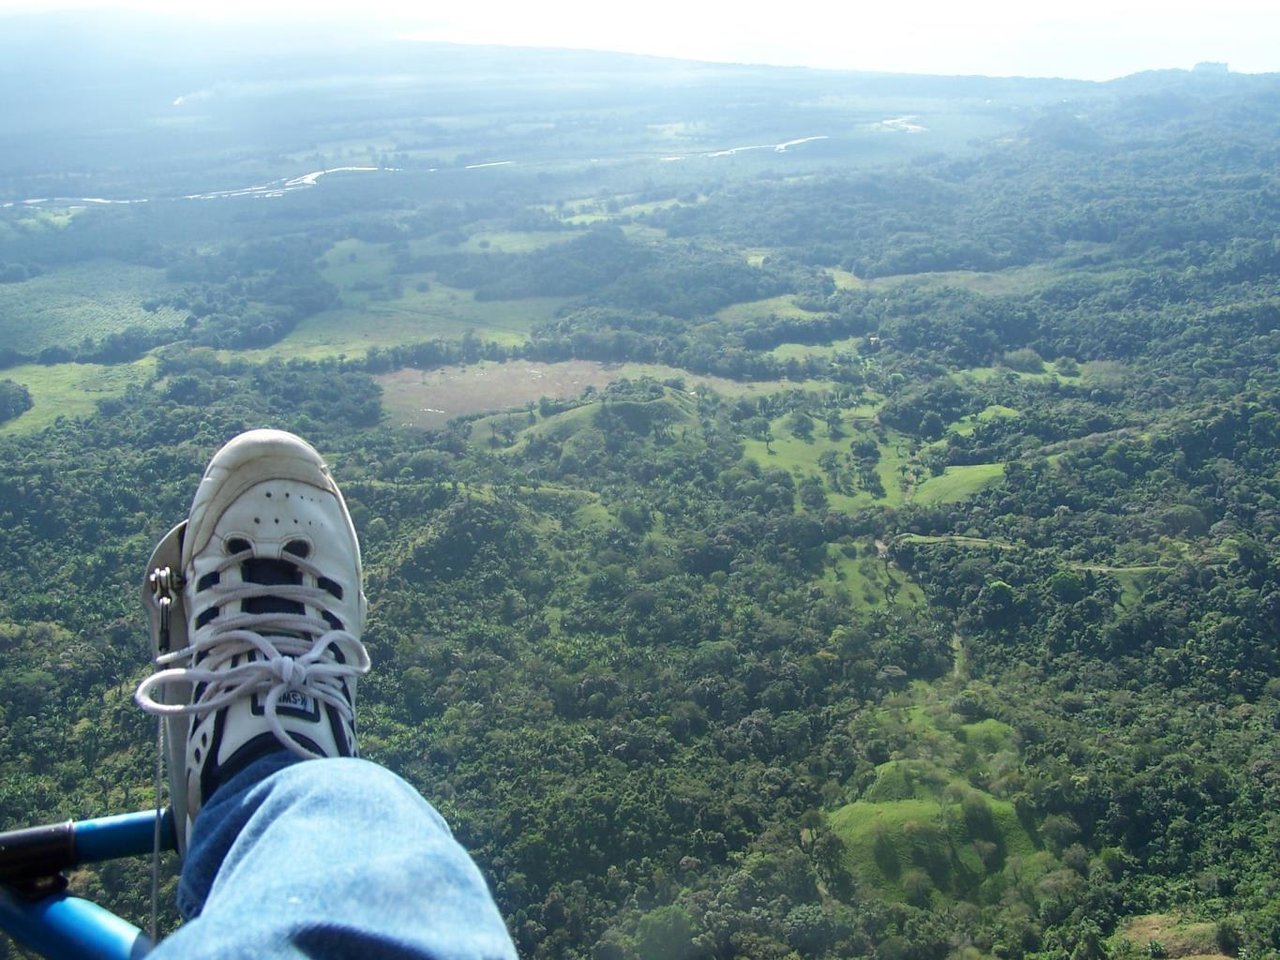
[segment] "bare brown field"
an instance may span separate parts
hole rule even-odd
[[[813,384],[776,381],[743,383],[712,376],[699,375],[664,365],[627,363],[613,364],[579,360],[556,363],[543,363],[519,360],[501,363],[486,362],[427,370],[404,369],[375,377],[383,391],[383,404],[395,425],[438,430],[455,417],[522,407],[543,398],[574,398],[590,386],[600,389],[620,379],[650,377],[662,380],[680,378],[689,390],[704,386],[724,395],[767,394],[786,387],[805,387]]]

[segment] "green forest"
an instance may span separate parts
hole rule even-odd
[[[522,957],[575,960],[980,960],[1280,957],[1280,78],[1169,71],[1100,84],[870,76],[669,65],[682,85],[646,61],[569,64],[628,81],[565,91],[513,51],[511,87],[474,88],[466,124],[387,91],[364,121],[308,114],[253,152],[193,138],[186,159],[152,167],[107,153],[51,186],[47,161],[0,176],[0,829],[145,808],[153,802],[155,726],[130,700],[151,664],[139,588],[149,549],[186,511],[204,463],[224,440],[255,425],[295,430],[326,454],[346,494],[365,550],[372,671],[359,696],[361,753],[406,777],[441,810],[488,877]],[[149,910],[149,863],[121,861],[77,871],[72,888],[141,923]],[[55,200],[82,187],[146,204]],[[244,109],[295,109],[286,95]],[[285,178],[333,169],[297,190]]]

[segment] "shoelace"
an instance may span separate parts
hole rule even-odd
[[[356,678],[369,670],[370,659],[364,645],[346,629],[335,629],[322,617],[293,613],[235,613],[219,615],[197,630],[195,638],[188,646],[157,657],[156,665],[164,668],[144,680],[137,689],[134,700],[146,711],[156,715],[210,714],[246,696],[263,695],[264,718],[275,737],[292,752],[305,758],[318,757],[288,734],[277,715],[277,706],[285,692],[296,691],[335,708],[348,725],[354,724],[354,709],[343,693],[343,680]],[[323,588],[296,584],[264,584],[241,582],[207,587],[210,605],[221,607],[257,597],[273,597],[321,609],[334,597]],[[199,697],[187,705],[156,702],[152,692],[170,683],[190,683],[194,689],[203,684]],[[252,556],[248,552],[228,557],[218,568],[222,571]],[[316,578],[319,572],[304,559],[289,557],[302,570]],[[172,667],[167,665],[187,660],[200,666]],[[329,647],[336,647],[345,662],[339,662]],[[233,666],[226,666],[238,657],[246,660]]]

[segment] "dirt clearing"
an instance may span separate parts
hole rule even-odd
[[[543,397],[568,398],[578,397],[589,385],[600,389],[619,379],[649,377],[664,380],[680,378],[690,390],[703,385],[725,395],[768,394],[788,385],[778,381],[741,383],[717,377],[697,375],[676,368],[652,364],[607,364],[591,361],[570,361],[555,363],[513,361],[501,363],[486,362],[428,370],[404,369],[375,377],[383,391],[383,404],[394,425],[438,430],[455,417],[522,407]]]

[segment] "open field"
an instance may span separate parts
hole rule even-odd
[[[780,360],[794,359],[801,361],[817,357],[828,358],[840,355],[856,354],[863,338],[859,337],[851,337],[824,344],[783,343],[769,351],[770,355]]]
[[[942,705],[928,701],[928,687],[917,684],[886,702],[877,714],[877,727],[889,738],[904,738],[913,746],[877,765],[874,777],[856,799],[827,815],[832,830],[843,840],[847,865],[856,878],[890,896],[918,904],[940,900],[982,900],[1007,888],[1011,874],[1032,880],[1059,866],[1019,817],[1000,782],[1001,771],[1017,768],[1021,743],[1014,728],[992,717],[969,723]]]
[[[1217,924],[1213,922],[1194,921],[1171,914],[1148,914],[1134,917],[1120,924],[1111,940],[1113,948],[1125,940],[1140,952],[1149,953],[1149,944],[1156,943],[1163,948],[1162,956],[1175,960],[1220,960],[1227,959],[1217,941]]]
[[[957,502],[999,480],[1004,475],[1004,465],[999,463],[947,467],[942,475],[929,478],[915,488],[913,499],[919,503],[929,504]]]
[[[716,313],[717,319],[733,322],[754,321],[768,318],[772,316],[795,318],[816,316],[815,312],[796,306],[793,295],[781,295],[776,297],[734,304],[723,308]]]
[[[744,455],[753,459],[763,467],[788,470],[798,483],[808,476],[823,476],[818,460],[827,451],[844,457],[854,439],[873,436],[863,423],[875,414],[876,406],[872,404],[842,410],[844,435],[836,440],[831,439],[824,427],[816,426],[812,437],[808,439],[795,436],[788,427],[786,415],[770,421],[771,440],[748,439],[744,441]],[[877,504],[901,506],[910,490],[910,484],[903,478],[909,476],[910,457],[902,434],[886,430],[884,442],[877,441],[879,456],[875,471],[884,490],[884,496],[878,498],[863,489],[852,495],[835,490],[824,478],[829,507],[839,510],[855,510]],[[803,384],[789,385],[804,389]]]
[[[97,401],[121,396],[130,385],[145,383],[155,370],[154,358],[146,357],[133,363],[107,366],[94,364],[23,365],[3,370],[3,377],[25,385],[30,392],[34,406],[20,416],[0,426],[0,436],[30,433],[51,425],[60,417],[86,416],[95,413]]]
[[[527,253],[566,242],[579,235],[573,231],[556,232],[540,231],[486,231],[474,235],[466,240],[458,249],[463,252],[474,253],[493,252],[514,253]]]
[[[865,285],[874,289],[888,288],[907,283],[927,287],[957,287],[992,296],[1032,293],[1061,278],[1062,272],[1057,266],[1047,263],[1039,263],[1024,267],[1014,267],[1003,270],[987,272],[971,271],[954,271],[886,276],[865,281]]]
[[[964,798],[962,803],[944,802],[941,797],[915,797],[878,801],[859,801],[838,810],[829,817],[832,829],[844,841],[851,870],[857,878],[903,900],[921,903],[939,896],[958,899],[977,899],[984,881],[1000,875],[1009,859],[1033,873],[1045,873],[1053,864],[1047,855],[1037,854],[1031,838],[1018,820],[1012,804],[970,787],[957,779],[949,787]],[[977,823],[965,822],[966,813]]]
[[[993,404],[974,415],[963,417],[948,427],[948,432],[953,435],[966,436],[972,435],[977,424],[991,421],[997,419],[1016,418],[1021,415],[1018,410],[999,404]],[[938,441],[938,446],[945,446],[945,441]]]
[[[524,343],[530,326],[551,317],[563,301],[557,298],[525,298],[521,300],[477,302],[469,292],[434,283],[423,293],[409,286],[397,300],[371,300],[360,307],[346,307],[318,314],[304,321],[280,342],[261,350],[235,351],[235,355],[257,362],[273,357],[317,359],[361,355],[373,347],[386,347],[438,339],[458,339],[470,332],[479,338],[508,345]]]
[[[1108,249],[1108,244],[1076,241],[1067,245],[1066,255],[1057,259],[991,271],[958,270],[884,276],[865,281],[865,285],[872,288],[886,288],[906,283],[926,287],[957,287],[988,296],[1024,295],[1036,292],[1062,280],[1066,276],[1078,273],[1079,269],[1072,261],[1083,256],[1102,256]],[[1091,276],[1099,276],[1098,271],[1091,271]]]
[[[1017,764],[1018,746],[1014,729],[994,719],[964,724],[956,714],[914,701],[921,691],[903,694],[901,708],[888,703],[878,719],[886,733],[906,734],[915,746],[910,755],[898,756],[876,766],[875,777],[857,800],[829,814],[830,827],[844,842],[847,865],[856,877],[894,897],[920,904],[940,898],[973,900],[1003,888],[1006,868],[1040,874],[1056,866],[1017,815],[1009,798],[974,785],[989,779],[994,770]]]
[[[965,369],[952,374],[955,379],[969,379],[983,383],[1003,377],[1011,377],[1021,380],[1042,383],[1054,382],[1079,384],[1081,379],[1080,375],[1068,377],[1058,372],[1052,364],[1046,363],[1043,372],[1034,373],[1014,370],[1008,367],[1000,365]]]
[[[897,541],[929,544],[938,543],[946,543],[958,546],[965,546],[977,548],[993,548],[1005,550],[1013,549],[1015,545],[1005,542],[982,538],[953,535],[925,535],[908,533],[898,536]]]
[[[1005,468],[1001,463],[977,463],[971,466],[947,467],[940,476],[932,476],[917,483],[913,478],[913,467],[919,467],[911,458],[904,436],[890,430],[886,442],[878,443],[880,457],[875,468],[884,489],[884,497],[876,498],[866,492],[851,495],[839,492],[824,480],[829,507],[849,511],[877,504],[894,507],[911,500],[921,503],[953,503],[975,493],[1004,476]],[[824,429],[815,429],[813,438],[808,440],[792,435],[786,424],[787,416],[779,417],[771,423],[773,438],[768,442],[752,439],[744,440],[744,452],[761,466],[780,467],[795,477],[797,484],[807,476],[823,476],[818,461],[824,452],[844,454],[855,436],[870,434],[854,422],[874,415],[874,406],[845,410],[846,435],[837,440],[829,439]]]
[[[828,268],[828,272],[835,283],[837,289],[853,289],[865,286],[864,281],[860,280],[856,275],[846,270],[838,268]]]
[[[387,245],[371,243],[349,237],[336,243],[324,254],[319,263],[321,272],[325,279],[337,287],[348,305],[352,304],[352,297],[357,297],[364,292],[359,289],[361,285],[381,285],[389,276],[395,260]]]
[[[780,381],[743,383],[654,364],[605,364],[593,361],[570,361],[550,364],[525,361],[489,362],[445,367],[427,371],[406,369],[375,377],[383,391],[383,403],[393,424],[436,430],[455,417],[520,408],[543,397],[560,398],[578,397],[588,386],[600,389],[617,380],[650,377],[661,380],[680,378],[689,390],[705,387],[727,396],[766,395],[785,387]]]
[[[884,558],[877,556],[874,544],[863,541],[859,545],[827,544],[827,565],[820,583],[830,592],[843,592],[855,608],[870,610],[880,608],[906,607],[925,603],[923,591],[906,574]]]

